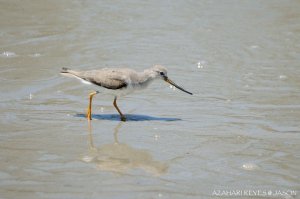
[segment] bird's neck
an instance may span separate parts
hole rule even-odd
[[[154,72],[151,70],[147,69],[143,71],[140,76],[140,84],[145,85],[143,86],[147,86],[157,77],[155,72]]]

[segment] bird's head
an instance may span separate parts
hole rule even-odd
[[[167,70],[164,66],[158,65],[154,65],[156,66],[153,66],[152,70],[154,71],[155,75],[156,78],[165,79],[163,78],[167,77]]]
[[[152,69],[155,73],[156,78],[159,78],[167,82],[178,89],[191,95],[194,95],[191,92],[187,91],[173,82],[173,81],[168,78],[167,73],[167,69],[163,66],[159,65],[155,65]]]

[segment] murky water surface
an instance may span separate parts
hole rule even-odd
[[[217,190],[246,190],[277,191],[298,190],[297,195],[279,196],[285,198],[299,198],[300,149],[300,1],[259,1],[218,1],[214,0],[196,1],[54,1],[50,0],[38,1],[0,1],[0,76],[1,82],[0,91],[0,198],[146,198],[214,198]],[[94,119],[89,124],[84,117],[90,89],[77,81],[59,76],[60,68],[64,66],[76,69],[92,69],[104,67],[130,67],[140,71],[155,64],[161,64],[169,68],[169,76],[178,84],[196,94],[191,96],[177,90],[170,89],[166,83],[157,81],[146,90],[135,93],[119,100],[119,106],[130,118],[128,122],[119,122],[117,113],[112,105],[113,97],[99,94],[95,97],[93,113]],[[270,198],[279,198],[272,194]]]

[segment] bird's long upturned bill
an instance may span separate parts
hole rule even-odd
[[[171,80],[169,78],[165,76],[164,79],[165,81],[174,86],[178,89],[191,95],[193,95],[193,93],[192,93],[188,91],[187,91],[181,87],[176,84]]]

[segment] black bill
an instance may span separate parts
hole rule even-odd
[[[178,89],[182,91],[191,95],[193,95],[193,93],[192,93],[188,91],[187,91],[181,87],[176,84],[171,80],[167,77],[164,77],[164,80],[170,84],[174,86]]]

